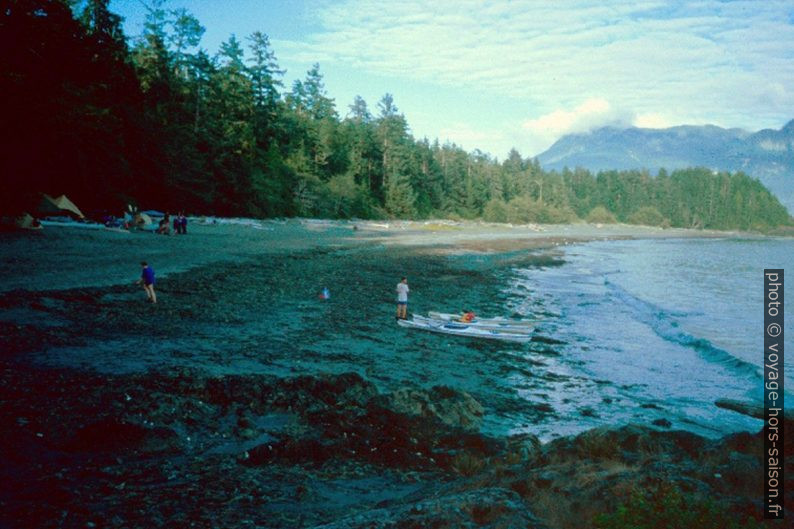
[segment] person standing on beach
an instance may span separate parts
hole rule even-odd
[[[150,267],[146,261],[141,261],[142,273],[140,278],[137,283],[142,284],[145,291],[150,302],[157,303],[156,294],[154,289],[155,277],[154,270]]]
[[[177,224],[177,233],[182,234],[187,234],[187,219],[183,212],[180,211],[176,220],[175,221]]]
[[[397,310],[396,319],[407,319],[407,305],[409,288],[408,286],[406,277],[402,277],[401,281],[397,285],[396,289],[397,295]]]

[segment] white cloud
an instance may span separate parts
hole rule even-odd
[[[530,119],[523,122],[521,127],[526,137],[525,142],[537,153],[549,147],[556,139],[565,134],[587,132],[596,128],[607,126],[629,126],[633,124],[634,116],[631,112],[617,108],[604,98],[590,98],[570,110],[558,109],[534,119]]]
[[[399,2],[375,0],[350,0],[325,4],[314,12],[322,29],[305,41],[273,41],[279,57],[294,61],[321,62],[326,72],[336,63],[362,72],[395,78],[404,87],[412,82],[433,83],[442,91],[462,89],[490,95],[495,105],[507,100],[516,101],[516,122],[505,125],[504,136],[521,135],[533,146],[558,134],[615,122],[657,127],[673,124],[670,110],[683,122],[752,127],[757,123],[786,122],[791,118],[794,94],[784,88],[794,86],[794,41],[791,37],[790,0],[680,3],[659,2],[582,0],[567,2],[528,1],[504,2],[407,0]],[[457,130],[460,138],[473,138],[475,128],[494,130],[495,124],[469,124],[469,132],[451,123],[466,121],[462,116],[448,115],[438,129]],[[534,119],[520,121],[530,108]]]
[[[634,121],[634,125],[641,128],[652,128],[659,129],[673,126],[676,123],[661,113],[645,113],[647,114],[638,115]]]
[[[523,128],[535,133],[548,133],[557,135],[565,133],[585,132],[597,127],[609,125],[631,125],[631,114],[615,108],[604,98],[590,98],[571,110],[556,110],[538,118],[529,120],[523,123]]]

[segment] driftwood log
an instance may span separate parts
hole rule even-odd
[[[731,399],[718,399],[714,404],[719,407],[730,410],[759,419],[764,419],[764,406],[760,403],[756,402],[742,401]],[[790,409],[785,409],[783,416],[786,421],[794,421],[794,410]]]

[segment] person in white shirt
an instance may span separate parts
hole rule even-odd
[[[396,319],[407,319],[407,305],[409,288],[408,286],[406,277],[402,277],[401,281],[397,285],[396,289],[397,295],[397,310]]]

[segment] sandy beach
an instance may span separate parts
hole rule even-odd
[[[264,255],[276,255],[319,248],[350,247],[366,244],[415,247],[433,253],[507,252],[538,249],[591,240],[641,238],[728,237],[736,233],[705,230],[666,229],[627,225],[593,225],[589,224],[512,226],[503,224],[465,223],[446,221],[404,221],[390,222],[301,220],[269,221],[201,218],[191,220],[189,236],[153,236],[149,233],[50,227],[44,232],[2,233],[3,250],[0,254],[0,291],[63,289],[126,284],[137,277],[136,265],[145,258],[156,264],[159,277],[215,263],[227,263]]]

